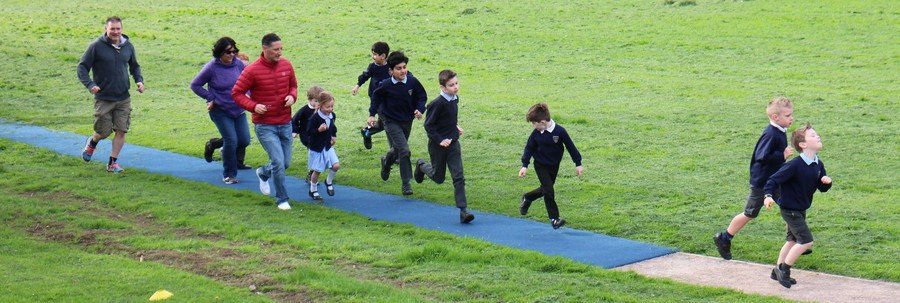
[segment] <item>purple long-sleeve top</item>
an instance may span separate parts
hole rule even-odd
[[[244,62],[236,58],[229,64],[225,64],[219,58],[214,58],[206,64],[192,81],[190,85],[193,92],[207,102],[213,102],[215,108],[223,111],[232,117],[237,117],[245,111],[236,104],[231,95],[232,89],[245,66]]]

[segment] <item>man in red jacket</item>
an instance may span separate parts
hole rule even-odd
[[[286,59],[281,58],[283,49],[281,40],[275,33],[268,33],[262,39],[262,53],[259,58],[244,69],[233,88],[232,95],[237,104],[246,110],[251,111],[257,137],[270,159],[270,163],[257,169],[256,173],[260,181],[259,188],[264,195],[270,195],[269,178],[273,179],[276,192],[276,204],[280,210],[290,210],[285,184],[285,170],[290,166],[292,145],[291,106],[296,101],[297,91],[297,80],[291,63]]]

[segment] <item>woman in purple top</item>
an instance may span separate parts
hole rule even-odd
[[[193,92],[206,101],[210,118],[215,124],[222,137],[223,178],[223,182],[227,184],[234,184],[238,182],[236,178],[238,167],[243,165],[245,151],[250,142],[249,128],[244,110],[235,103],[231,96],[232,89],[238,77],[247,65],[237,58],[238,51],[235,41],[229,37],[222,37],[215,44],[213,50],[213,59],[204,65],[200,72],[193,80],[190,85]],[[212,153],[208,152],[209,156],[204,155],[209,159]],[[209,150],[209,142],[206,149]]]

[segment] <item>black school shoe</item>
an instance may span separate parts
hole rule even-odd
[[[554,229],[558,229],[566,224],[566,221],[563,219],[551,219],[551,224],[553,228]]]
[[[391,165],[387,163],[386,162],[386,157],[382,155],[381,160],[381,170],[380,174],[381,178],[383,181],[387,181],[389,178],[391,169]]]
[[[721,232],[715,234],[713,239],[719,253],[722,258],[726,260],[732,260],[732,255],[730,250],[731,248],[731,244],[729,240],[725,240]]]
[[[460,222],[464,224],[468,224],[469,223],[475,219],[475,216],[463,210],[461,210],[460,213]]]
[[[413,192],[410,185],[409,184],[405,184],[403,185],[402,186],[402,194],[406,196],[414,194],[413,193]]]
[[[791,280],[794,280],[790,276],[790,267],[785,264],[779,264],[774,270],[775,275],[776,279],[782,286],[786,288],[790,288],[793,284]]]
[[[312,200],[317,201],[322,201],[324,200],[319,194],[317,191],[309,191],[309,195]]]
[[[213,146],[213,141],[217,138],[212,138],[205,144],[204,155],[204,159],[209,163],[213,161],[213,154],[215,150]]]
[[[519,207],[520,214],[524,216],[525,215],[527,215],[528,209],[529,209],[532,202],[533,201],[528,200],[525,194],[524,196],[524,193],[521,199],[521,203]]]
[[[368,126],[360,129],[361,134],[363,138],[364,147],[367,149],[371,149],[372,148],[372,144],[371,133],[370,135]]]
[[[329,196],[334,196],[335,194],[334,188],[333,184],[331,184],[325,183],[326,187],[326,191]]]
[[[812,249],[808,249],[801,254],[802,255],[808,255],[813,253],[813,250]]]
[[[776,270],[778,269],[773,269],[771,273],[770,278],[777,281],[778,279],[776,274]],[[789,278],[789,280],[792,285],[797,283],[795,279],[793,278]]]
[[[422,159],[420,157],[417,161],[414,173],[414,178],[417,183],[421,183],[425,180],[424,179],[425,174],[422,168],[422,167],[425,163],[426,162]]]

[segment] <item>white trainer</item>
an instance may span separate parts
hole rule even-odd
[[[268,179],[269,178],[264,179],[262,173],[262,167],[261,167],[256,170],[256,174],[259,180],[259,188],[261,193],[266,196],[270,195],[270,187],[267,181]]]
[[[283,202],[277,205],[278,209],[283,210],[290,210],[291,208],[290,204],[287,202]]]

